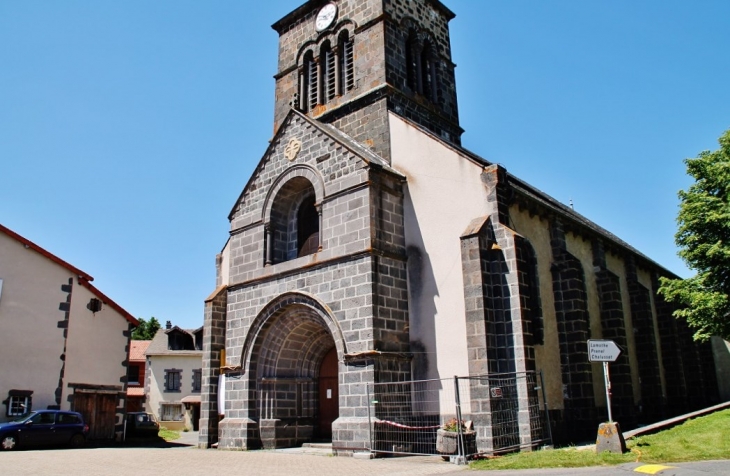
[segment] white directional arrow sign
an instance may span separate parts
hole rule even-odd
[[[615,362],[621,353],[621,349],[611,340],[588,340],[589,361],[594,362]]]

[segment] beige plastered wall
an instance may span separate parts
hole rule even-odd
[[[55,404],[55,394],[63,362],[61,358],[64,345],[63,330],[56,324],[64,319],[64,312],[59,310],[59,304],[67,299],[67,293],[61,291],[61,286],[73,277],[68,270],[3,233],[0,233],[0,278],[3,282],[0,300],[0,401],[5,400],[10,389],[32,390],[32,409],[43,409]],[[6,421],[6,405],[0,405],[0,421]],[[68,409],[68,402],[62,401],[61,408]]]
[[[447,378],[456,375],[468,375],[468,364],[460,236],[473,219],[489,214],[485,185],[481,181],[482,166],[465,159],[394,115],[390,114],[392,166],[407,177],[404,204],[406,246],[418,248],[421,255],[421,279],[417,291],[409,280],[410,309],[410,341],[419,341],[423,346],[428,363],[425,376],[429,378]]]
[[[544,345],[535,345],[536,370],[542,371],[547,402],[550,409],[563,409],[563,384],[562,379],[557,326],[553,292],[552,275],[550,268],[552,261],[552,252],[550,240],[549,224],[547,220],[542,220],[536,215],[531,217],[526,210],[520,211],[517,206],[510,207],[510,218],[516,232],[527,239],[534,249],[537,260],[537,267],[544,331]]]
[[[148,390],[146,407],[147,411],[153,413],[162,426],[172,429],[181,429],[186,426],[191,429],[190,423],[187,419],[181,422],[162,422],[160,412],[160,404],[165,403],[179,403],[185,397],[191,395],[201,395],[201,392],[192,393],[193,370],[202,368],[202,352],[183,355],[152,355],[147,358],[146,386]],[[165,369],[181,369],[181,392],[165,392]],[[187,413],[184,408],[182,412]]]
[[[71,317],[69,322],[63,396],[64,405],[73,391],[68,384],[111,385],[126,389],[121,379],[126,376],[127,370],[123,364],[127,361],[128,338],[124,333],[130,328],[127,319],[111,307],[104,304],[99,312],[93,313],[86,308],[89,301],[97,296],[88,289],[77,283],[74,287],[71,305]]]

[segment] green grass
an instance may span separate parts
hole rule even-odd
[[[180,438],[180,432],[172,430],[170,430],[165,427],[160,427],[160,429],[158,435],[160,437],[167,441],[172,441]]]
[[[472,462],[471,469],[486,470],[567,467],[605,466],[631,462],[656,463],[681,462],[717,459],[730,459],[730,410],[725,410],[691,420],[680,425],[655,434],[637,437],[627,441],[628,452],[622,455],[607,453],[597,454],[592,450],[579,450],[575,448],[557,449],[518,453]]]

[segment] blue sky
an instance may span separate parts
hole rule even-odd
[[[228,214],[272,136],[277,37],[270,25],[301,4],[301,0],[251,1],[0,0],[0,222],[95,277],[95,285],[134,315],[193,328],[203,324],[203,300],[215,287],[214,258],[227,240]],[[717,137],[730,126],[730,3],[725,0],[562,1],[444,0],[456,14],[451,29],[464,146],[567,204],[572,199],[575,209],[681,276],[692,275],[677,257],[673,239],[678,202],[675,192],[690,185],[682,160],[707,149],[717,149]]]

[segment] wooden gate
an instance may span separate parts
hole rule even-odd
[[[89,427],[88,439],[115,439],[115,434],[117,393],[101,393],[83,392],[75,391],[73,404],[74,410],[82,414],[86,423]]]

